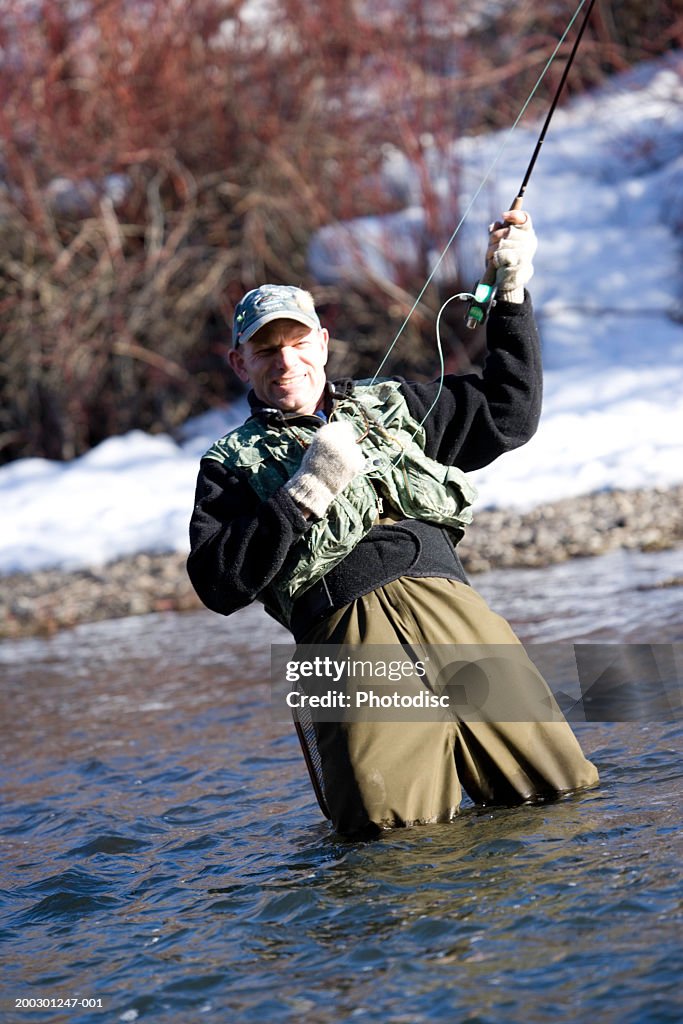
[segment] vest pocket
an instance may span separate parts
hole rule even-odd
[[[471,518],[468,507],[476,492],[467,482],[459,471],[442,465],[430,459],[422,458],[417,472],[412,472],[412,465],[408,469],[408,501],[412,506],[411,513],[418,519],[426,513],[430,513],[442,520],[458,524]]]

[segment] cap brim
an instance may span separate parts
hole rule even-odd
[[[233,340],[233,349],[245,343],[265,325],[276,320],[291,320],[299,323],[312,329],[316,329],[320,327],[320,320],[307,316],[304,312],[288,311],[285,313],[281,311],[274,311],[276,312],[267,313],[249,325],[249,327],[240,333],[239,337]]]

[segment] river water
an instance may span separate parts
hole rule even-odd
[[[683,793],[683,719],[577,722],[575,731],[601,773],[601,788],[548,805],[483,810],[467,805],[452,824],[386,832],[377,842],[342,842],[318,812],[293,730],[273,716],[269,690],[270,644],[288,638],[254,607],[226,620],[207,612],[155,615],[83,626],[47,639],[8,640],[0,646],[3,709],[0,744],[3,765],[1,923],[4,958],[0,1018],[3,1022],[194,1021],[419,1024],[423,1022],[612,1022],[640,1024],[683,1021],[683,942],[681,808]],[[680,644],[683,637],[682,587],[659,585],[683,574],[683,551],[657,554],[619,554],[538,570],[489,573],[473,582],[526,640]]]

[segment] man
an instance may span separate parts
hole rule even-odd
[[[230,366],[250,388],[251,415],[244,425],[215,443],[202,460],[192,521],[188,570],[196,591],[209,608],[226,615],[258,599],[302,644],[392,645],[397,649],[490,649],[512,652],[487,678],[490,712],[474,715],[447,714],[442,720],[318,722],[311,756],[318,766],[320,803],[340,833],[367,834],[386,827],[450,820],[459,809],[462,784],[476,802],[510,804],[551,797],[597,783],[597,776],[506,621],[494,614],[468,583],[455,549],[471,517],[470,506],[475,494],[465,475],[529,440],[540,416],[542,375],[539,338],[525,285],[531,277],[536,240],[529,215],[511,210],[489,229],[487,261],[496,267],[497,300],[487,325],[488,355],[482,375],[446,376],[442,386],[393,380],[327,382],[325,371],[329,338],[309,294],[293,287],[265,285],[248,293],[235,308]],[[502,722],[494,710],[512,702],[516,710]],[[539,698],[552,711],[539,716]]]

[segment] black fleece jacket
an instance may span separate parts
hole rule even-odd
[[[438,400],[425,421],[427,455],[443,464],[454,465],[467,473],[489,464],[500,455],[524,444],[536,431],[541,409],[542,375],[539,337],[528,294],[523,304],[499,302],[490,314],[487,330],[488,353],[482,375],[446,375]],[[226,615],[252,602],[279,571],[291,546],[310,526],[288,494],[282,488],[266,501],[260,500],[245,479],[213,460],[205,459],[201,462],[190,529],[191,552],[186,566],[194,587],[206,607]],[[414,418],[421,421],[436,398],[439,382],[413,384],[401,379],[401,391]],[[369,578],[359,582],[358,593],[366,593],[380,583]],[[392,578],[403,574],[399,563]],[[364,543],[372,542],[372,532]]]

